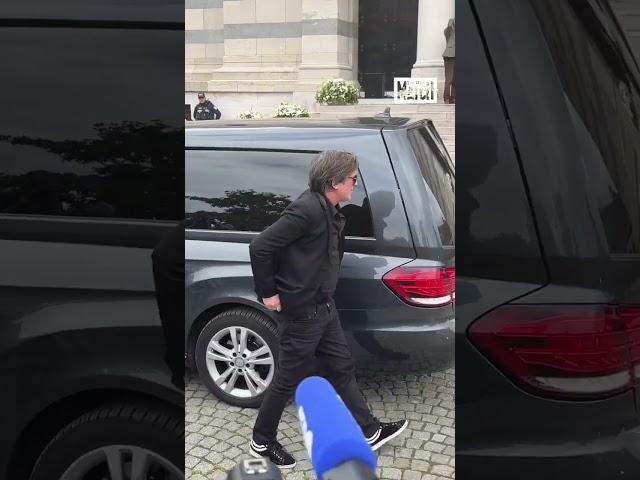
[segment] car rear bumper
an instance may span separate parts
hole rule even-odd
[[[345,330],[345,335],[357,364],[361,368],[382,368],[386,371],[411,372],[422,372],[437,371],[452,367],[455,360],[455,345],[454,324],[453,320],[436,326],[420,327],[398,327],[369,330]]]
[[[634,428],[614,435],[600,437],[590,442],[577,442],[573,443],[561,442],[549,445],[515,445],[506,447],[469,450],[459,447],[456,452],[456,477],[460,479],[490,479],[494,480],[509,479],[530,480],[544,478],[548,480],[575,478],[583,480],[607,480],[640,478],[640,425]]]

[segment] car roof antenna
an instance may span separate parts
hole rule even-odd
[[[384,111],[385,112],[375,114],[374,117],[375,118],[389,118],[391,117],[390,112],[390,107],[386,107]]]

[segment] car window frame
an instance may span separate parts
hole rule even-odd
[[[192,240],[204,240],[248,243],[254,238],[262,232],[255,231],[227,230],[200,229],[187,227],[185,230],[185,239]],[[184,151],[223,151],[246,152],[266,152],[296,154],[320,154],[319,150],[284,149],[264,148],[226,147],[212,147],[186,146]],[[350,235],[346,237],[346,251],[352,251],[355,253],[370,253],[372,250],[372,246],[376,241],[375,237],[370,237],[352,236]],[[358,183],[362,188],[366,199],[369,195],[366,187],[366,183],[359,168],[358,170]],[[369,206],[369,218],[373,224],[373,215]],[[185,160],[185,178],[186,176],[186,158]]]
[[[441,243],[441,247],[446,248],[455,248],[456,241],[455,228],[455,169],[452,161],[442,142],[441,138],[435,129],[435,127],[430,121],[425,124],[419,124],[412,127],[407,130],[407,138],[416,157],[419,171],[423,176],[428,187],[435,198],[435,194],[429,185],[426,178],[425,173],[421,165],[422,161],[417,155],[411,142],[412,136],[417,135],[423,138],[427,146],[437,160],[445,171],[453,180],[453,204],[454,210],[452,223],[449,227],[451,231],[453,244],[447,244]],[[418,130],[422,129],[425,133],[423,134]]]
[[[568,8],[573,11],[576,20],[584,31],[588,41],[592,44],[594,50],[613,77],[616,63],[612,59],[610,50],[615,51],[616,60],[624,67],[629,75],[627,78],[630,82],[631,88],[635,88],[636,98],[640,93],[640,70],[614,12],[609,5],[601,0],[587,0],[586,4],[581,10],[569,2]],[[610,231],[606,230],[603,218],[602,225],[598,227],[599,233],[606,242],[607,255],[613,259],[626,260],[640,260],[640,251],[634,252],[623,252],[614,250],[615,246],[611,245]],[[595,143],[596,139],[581,114],[578,119],[591,137]],[[567,109],[575,108],[569,95],[565,92]],[[588,28],[593,18],[600,22],[599,29]],[[570,124],[573,132],[579,132],[581,127],[572,120]],[[601,144],[596,143],[596,147],[603,158],[610,152],[600,151]],[[631,212],[627,212],[629,216],[629,226],[633,227]],[[542,36],[547,43],[546,33],[542,32]],[[619,159],[619,163],[624,163],[624,159]],[[593,188],[593,184],[588,183],[589,188]],[[554,64],[561,64],[554,59]],[[587,181],[592,177],[587,174]],[[618,190],[620,185],[615,184]],[[555,68],[560,73],[559,67]],[[637,200],[640,201],[640,193]],[[606,9],[606,14],[602,12]]]

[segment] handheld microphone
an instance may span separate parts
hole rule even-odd
[[[366,440],[361,429],[339,396],[328,381],[323,378],[315,376],[307,378],[300,383],[295,394],[298,415],[305,444],[318,479],[324,479],[326,474],[336,473],[336,468],[349,468],[354,472],[358,472],[358,476],[352,478],[375,478],[376,457]]]

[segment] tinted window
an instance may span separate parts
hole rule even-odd
[[[409,131],[409,138],[418,161],[422,173],[426,188],[432,198],[427,207],[431,209],[433,221],[436,222],[440,237],[443,245],[454,245],[455,241],[454,235],[455,229],[455,178],[453,173],[442,158],[434,153],[435,144],[424,128],[417,128]]]
[[[204,229],[259,232],[276,221],[284,209],[307,188],[309,166],[316,154],[312,153],[205,150],[187,150],[185,154],[186,164],[185,215],[191,228]],[[343,203],[343,211],[347,219],[346,234],[352,236],[373,237],[371,216],[362,182],[358,181],[351,203]]]
[[[183,130],[156,123],[121,122],[116,124],[96,126],[96,137],[71,141],[21,137],[12,139],[0,138],[9,144],[0,145],[0,151],[9,151],[9,158],[4,157],[0,174],[0,213],[145,219],[177,219],[174,191],[181,175],[180,158],[174,153],[183,135]]]
[[[175,73],[183,62],[179,30],[155,30],[72,28],[34,28],[0,28],[0,56],[12,66],[3,70],[3,89],[0,95],[4,114],[0,118],[0,214],[21,214],[178,220],[182,217],[180,191],[183,163],[183,121],[172,106],[180,102],[179,94],[166,87],[179,83]],[[155,119],[176,119],[172,125]],[[48,80],[44,82],[38,72],[43,72]],[[163,78],[158,82],[149,82],[149,78]]]
[[[559,2],[555,0],[538,0],[530,2],[538,17],[559,76],[581,150],[579,154],[582,159],[591,194],[585,201],[592,201],[599,216],[596,220],[601,226],[612,254],[639,254],[640,250],[640,96],[637,65],[631,58],[619,29],[605,16],[596,19],[596,12],[581,2]],[[598,8],[605,9],[603,4]]]

